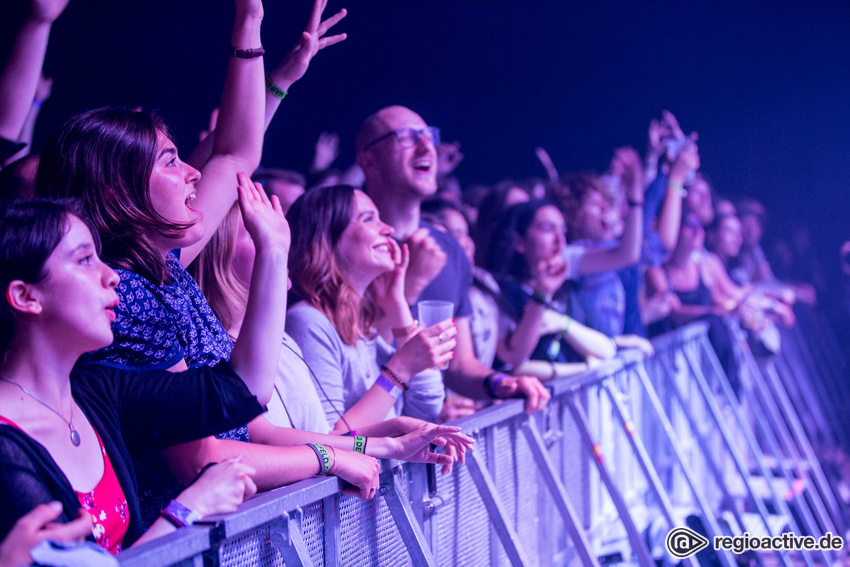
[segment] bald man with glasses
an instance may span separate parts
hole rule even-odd
[[[550,399],[550,394],[537,378],[525,376],[510,376],[496,372],[480,363],[474,353],[469,317],[471,312],[468,294],[472,282],[471,267],[462,249],[452,236],[422,221],[420,217],[420,203],[437,191],[437,147],[440,141],[440,129],[428,125],[418,114],[405,107],[393,106],[382,109],[366,120],[357,135],[355,143],[357,162],[364,172],[367,191],[379,210],[381,219],[394,228],[394,237],[408,244],[410,256],[405,289],[406,300],[412,305],[423,299],[443,299],[455,304],[455,317],[458,329],[456,354],[444,376],[445,384],[457,393],[473,399],[505,398],[525,398],[527,412],[532,413],[544,407]]]

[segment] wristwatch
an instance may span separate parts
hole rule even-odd
[[[167,507],[161,511],[161,516],[177,527],[179,528],[194,524],[202,519],[202,515],[198,512],[190,509],[176,500],[171,500]]]

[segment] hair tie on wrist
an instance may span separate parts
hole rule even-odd
[[[235,58],[242,59],[252,59],[260,57],[264,55],[265,50],[262,46],[257,48],[241,49],[231,46],[230,49],[230,55]]]
[[[635,201],[631,199],[627,199],[627,203],[629,207],[630,208],[641,207],[645,206],[643,201]]]
[[[268,73],[266,73],[265,78],[266,89],[273,95],[282,100],[286,97],[288,93],[280,88],[274,83],[272,79]]]

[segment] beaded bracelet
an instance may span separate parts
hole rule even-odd
[[[355,436],[354,439],[354,444],[353,449],[354,451],[365,455],[367,438],[363,436]]]
[[[320,472],[317,474],[327,474],[330,469],[330,457],[327,449],[321,444],[310,443],[305,444],[312,449],[316,454],[320,464]]]
[[[396,374],[390,369],[385,365],[380,366],[381,373],[393,382],[399,387],[406,391],[409,390],[409,386],[401,380],[397,374]]]
[[[286,97],[288,93],[277,86],[273,81],[268,72],[265,76],[265,80],[266,88],[271,94],[282,100]]]
[[[264,48],[262,46],[258,48],[241,49],[231,46],[230,51],[230,55],[235,58],[242,59],[252,59],[263,56],[265,52]]]

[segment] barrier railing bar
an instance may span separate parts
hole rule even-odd
[[[785,390],[776,374],[776,370],[770,362],[763,366],[764,371],[763,375],[768,389],[776,399],[788,425],[791,435],[803,457],[809,464],[813,478],[815,487],[820,493],[823,503],[827,510],[838,533],[843,533],[844,528],[840,511],[833,489],[826,478],[817,457],[790,401]]]
[[[586,448],[591,459],[594,463],[599,474],[626,530],[632,551],[642,566],[651,567],[655,565],[644,539],[638,531],[630,514],[622,495],[614,482],[607,467],[604,463],[601,454],[601,450],[597,442],[593,437],[583,408],[575,402],[574,396],[566,396],[567,409],[569,409],[585,443]]]
[[[759,380],[759,372],[745,342],[743,342],[744,363],[743,368],[748,371],[754,388],[742,387],[742,391],[755,412],[766,417],[766,420],[756,419],[755,423],[767,445],[767,452],[774,455],[779,470],[786,483],[786,490],[796,505],[806,529],[811,534],[818,534],[820,529],[813,516],[809,505],[801,495],[797,493],[794,483],[794,476],[788,468],[785,457],[780,447],[776,431],[775,416],[767,403],[762,400],[762,396],[757,394],[761,389],[757,387]],[[820,550],[820,554],[826,565],[831,565],[831,559],[825,550]],[[773,475],[769,473],[765,478],[769,484],[773,482]]]
[[[519,538],[508,521],[506,512],[498,496],[495,485],[486,466],[481,459],[480,453],[474,449],[467,453],[467,467],[474,483],[483,501],[491,523],[513,567],[522,567],[530,564],[525,557],[524,553],[519,544]]]
[[[602,382],[601,387],[608,395],[620,423],[623,427],[625,435],[645,476],[648,481],[654,496],[671,530],[677,527],[672,514],[673,507],[664,489],[663,485],[640,437],[634,430],[634,425],[621,400],[622,393],[613,389],[610,379]],[[694,555],[686,559],[687,563],[693,567],[698,567],[699,563]]]
[[[436,563],[426,541],[425,537],[415,516],[408,500],[404,495],[400,481],[394,469],[381,474],[381,484],[379,492],[384,497],[393,518],[412,560],[413,565],[417,567],[436,567]]]
[[[664,411],[663,406],[644,367],[636,366],[635,371],[664,431],[698,506],[703,514],[710,535],[722,535],[715,516],[708,502],[694,480],[694,473],[684,455],[672,425]],[[718,555],[726,567],[734,567],[735,563],[728,552],[723,553],[719,552]],[[674,383],[673,388],[677,389]]]
[[[200,524],[188,527],[161,537],[153,541],[136,546],[123,551],[117,556],[122,567],[147,567],[151,565],[170,565],[196,557],[200,558],[202,553],[210,548],[212,526]]]
[[[800,528],[785,499],[776,491],[776,487],[773,482],[773,477],[765,461],[764,455],[747,420],[745,419],[737,396],[733,390],[706,336],[696,342],[704,360],[713,368],[713,374],[718,377],[718,382],[732,411],[740,431],[743,435],[750,450],[750,454],[755,461],[759,472],[766,483],[773,504],[786,521],[793,532],[798,534],[802,533]],[[813,556],[809,550],[802,550],[801,554],[807,567],[815,567]],[[784,550],[780,555],[784,560],[788,553]],[[763,502],[758,498],[759,505],[763,508]],[[742,391],[747,389],[742,387]]]
[[[690,369],[702,396],[724,441],[725,446],[745,486],[751,502],[755,507],[765,527],[766,533],[771,536],[778,535],[773,533],[769,520],[769,514],[763,502],[756,494],[752,479],[741,454],[735,444],[731,433],[722,414],[721,410],[700,364],[696,359],[696,354],[690,344],[683,348],[685,359]],[[726,404],[730,406],[736,402],[732,388],[723,372],[716,375],[718,382],[722,383],[721,388]],[[785,567],[793,567],[788,551],[780,551],[779,555]],[[739,514],[737,507],[732,504],[732,510],[742,530],[747,530],[742,518]],[[760,555],[756,555],[757,560],[761,563]],[[706,458],[713,462],[710,456],[706,454]],[[730,394],[733,398],[729,399]]]
[[[224,530],[224,537],[229,538],[281,517],[283,513],[312,504],[328,497],[339,493],[342,487],[338,477],[317,477],[304,480],[294,484],[259,494],[247,501],[235,512],[218,516],[211,516],[204,519],[220,522]]]
[[[551,495],[552,501],[562,518],[566,528],[582,562],[586,566],[599,567],[598,561],[590,550],[590,546],[582,529],[580,529],[581,523],[578,516],[570,502],[564,486],[559,479],[554,466],[550,458],[541,434],[534,420],[529,418],[523,422],[521,428],[526,437],[531,449],[541,476]]]
[[[291,518],[288,513],[283,513],[280,519],[270,526],[270,541],[271,545],[278,549],[285,562],[288,567],[313,567],[314,564],[310,555],[299,527],[298,522]]]

